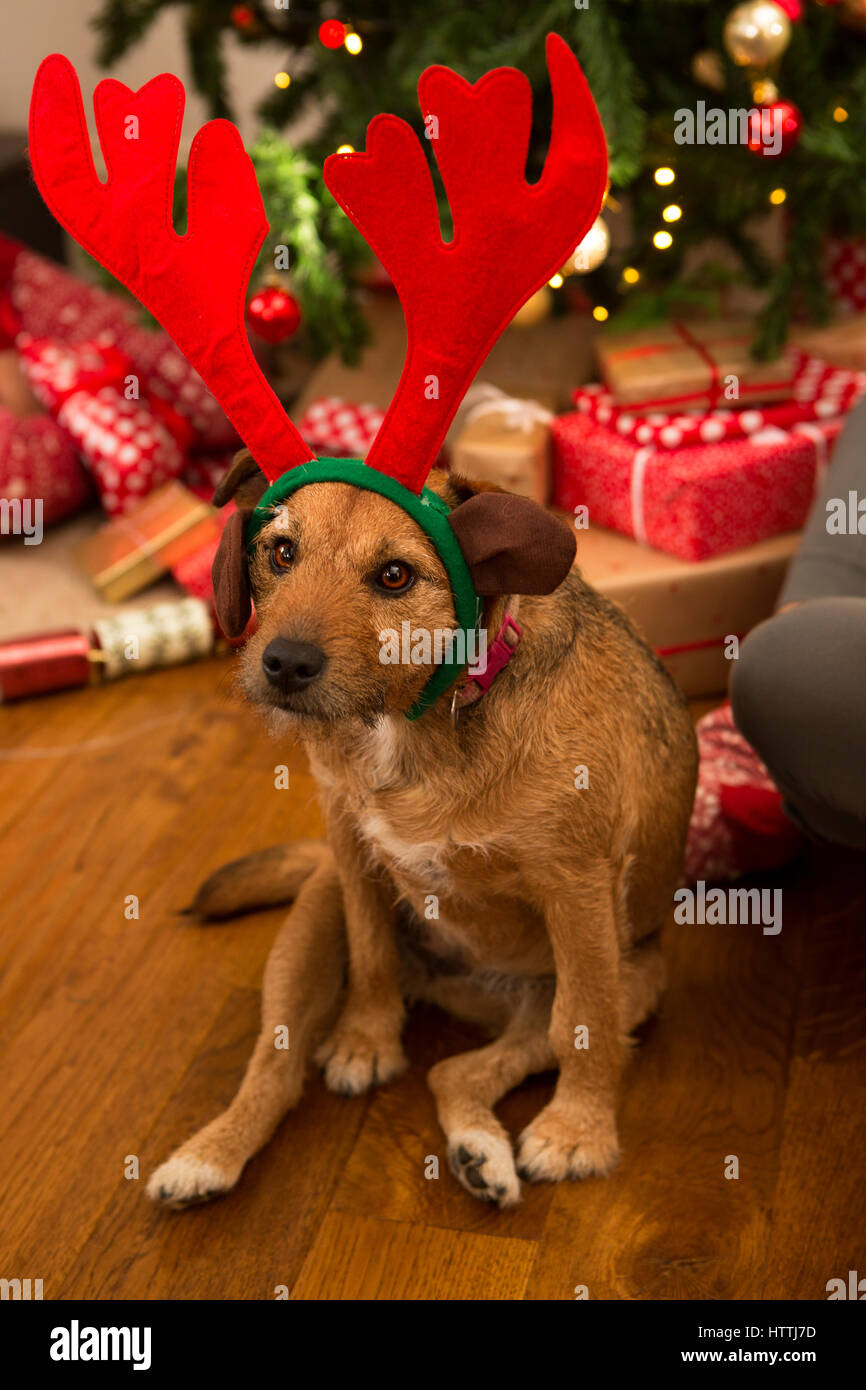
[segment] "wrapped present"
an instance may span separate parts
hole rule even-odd
[[[19,502],[23,508],[28,503],[31,516],[37,502],[41,504],[41,520],[43,524],[52,524],[76,512],[94,498],[93,485],[65,431],[50,417],[38,413],[21,418],[10,410],[0,408],[0,496],[10,503]]]
[[[770,427],[749,438],[666,451],[636,444],[576,412],[557,418],[553,424],[553,504],[569,511],[585,506],[592,523],[618,530],[646,545],[692,561],[708,559],[804,525],[819,477],[828,463],[841,421],[801,423],[788,431]]]
[[[121,325],[114,334],[117,345],[130,359],[143,381],[150,396],[160,398],[189,423],[192,447],[204,450],[237,450],[241,443],[236,431],[198,374],[165,333],[146,329],[136,325]]]
[[[183,468],[192,432],[188,423],[160,398],[149,395],[134,370],[131,360],[106,338],[64,344],[22,333],[18,339],[23,364],[34,390],[71,438],[95,479],[105,511],[110,515],[121,515],[150,491],[178,475]],[[132,376],[136,379],[138,398],[128,400],[125,387]]]
[[[791,399],[783,403],[677,414],[653,412],[646,414],[617,404],[612,394],[598,383],[575,388],[573,398],[576,408],[591,419],[639,445],[651,445],[658,449],[673,449],[755,435],[770,425],[787,430],[797,423],[830,419],[846,414],[866,391],[866,373],[841,369],[807,352],[793,350],[794,373]]]
[[[216,510],[176,481],[155,490],[124,515],[112,519],[86,541],[79,552],[79,559],[95,586],[108,601],[120,601],[142,590],[190,554],[221,533]]]
[[[586,580],[622,606],[688,696],[720,694],[727,688],[735,646],[728,639],[740,639],[773,612],[788,566],[799,544],[799,532],[779,535],[740,550],[696,564],[651,550],[614,532],[593,524],[577,532],[577,563]]]
[[[226,452],[194,455],[188,459],[182,474],[182,480],[187,489],[209,502],[218,485],[230,468],[235,453],[233,449]]]
[[[510,397],[494,386],[475,384],[467,393],[455,434],[448,433],[451,450],[451,468],[457,473],[476,481],[491,483],[544,504],[548,500],[550,485],[550,423],[553,418],[552,412],[537,402]]]
[[[165,332],[140,326],[138,305],[83,281],[78,276],[0,234],[0,278],[21,330],[36,338],[71,344],[98,337],[115,345],[128,358],[148,394],[161,398],[190,424],[194,446],[214,450],[239,447],[237,434],[211,393]]]
[[[824,273],[830,293],[840,313],[847,315],[862,313],[866,308],[866,238],[862,237],[828,238],[824,250]]]
[[[698,784],[688,833],[683,869],[684,882],[733,880],[747,873],[773,871],[791,862],[807,843],[805,834],[784,814],[782,797],[765,765],[734,724],[729,702],[701,718],[696,727],[699,750]]]
[[[385,412],[372,405],[354,404],[339,397],[331,396],[312,399],[298,423],[298,429],[304,439],[320,457],[365,457],[385,417]]]
[[[64,268],[25,248],[18,248],[16,254],[10,256],[8,289],[22,329],[35,338],[50,338],[62,342],[72,342],[95,337],[103,332],[118,333],[135,322],[139,311],[133,303],[84,282]],[[15,245],[4,238],[6,248]]]
[[[791,336],[792,342],[808,352],[816,354],[836,367],[858,372],[866,371],[866,311],[837,321],[822,327],[796,327]]]
[[[750,351],[754,333],[750,323],[730,320],[684,324],[675,322],[631,333],[605,333],[598,338],[597,352],[604,384],[619,405],[651,410],[698,408],[710,410],[731,401],[726,395],[726,379],[737,377],[737,401],[751,403],[784,400],[791,395],[793,364],[785,356],[769,363],[754,362]]]

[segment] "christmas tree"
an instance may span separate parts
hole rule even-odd
[[[582,269],[585,302],[599,320],[648,321],[692,305],[712,310],[726,285],[742,280],[766,291],[755,334],[756,354],[771,357],[782,347],[795,311],[821,321],[830,309],[821,256],[827,234],[850,236],[866,232],[866,0],[750,0],[738,6],[715,0],[543,0],[530,8],[521,0],[359,0],[348,9],[334,3],[297,5],[286,0],[107,0],[96,21],[100,63],[110,68],[170,3],[183,10],[191,74],[215,116],[232,116],[226,77],[228,39],[273,48],[275,80],[258,105],[264,133],[252,150],[272,227],[271,242],[290,246],[293,290],[301,301],[307,349],[316,355],[333,346],[352,356],[364,334],[352,277],[365,253],[320,180],[321,160],[340,146],[362,148],[367,122],[381,110],[399,114],[423,134],[416,96],[417,76],[428,64],[445,63],[472,81],[494,66],[513,65],[527,74],[534,90],[535,130],[549,129],[550,100],[542,39],[550,29],[560,33],[578,53],[600,110],[610,148],[611,199],[628,201],[631,244],[611,255],[604,225],[553,285]],[[774,209],[784,220],[785,253],[769,259],[760,226]],[[716,109],[747,114],[737,139],[721,141]],[[688,254],[712,241],[726,244],[734,256],[708,261]],[[545,156],[544,141],[532,140],[527,177],[538,176]],[[683,112],[704,124],[689,137]]]

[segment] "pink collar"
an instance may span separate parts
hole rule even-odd
[[[456,687],[451,702],[452,724],[456,727],[462,709],[479,701],[488,691],[496,678],[510,661],[521,639],[522,630],[515,620],[519,607],[519,595],[509,599],[501,626],[495,640],[487,649],[485,670],[468,676],[463,684]]]

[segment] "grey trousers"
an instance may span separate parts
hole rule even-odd
[[[857,500],[866,498],[866,400],[848,418],[779,601],[779,608],[795,602],[798,606],[776,614],[749,634],[732,669],[731,699],[735,722],[766,764],[783,795],[786,812],[805,829],[820,838],[858,849],[866,849],[866,514],[862,534],[856,526]],[[828,502],[832,513],[834,498],[845,502],[856,523],[841,535],[828,528]],[[855,494],[852,512],[849,496]]]

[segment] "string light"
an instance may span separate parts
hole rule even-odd
[[[653,235],[653,245],[658,249],[667,249],[673,244],[673,237],[668,231],[660,230]]]
[[[654,179],[657,185],[662,186],[666,186],[672,184],[675,180],[676,176],[674,170],[668,167],[660,167],[655,170]]]
[[[607,320],[609,316],[609,312],[606,307],[597,304],[592,311],[592,315],[595,320],[599,322],[603,322]]]
[[[548,283],[551,288],[558,289],[563,285],[564,281],[562,274],[556,273],[549,279]]]
[[[833,112],[833,118],[835,122],[842,123],[848,119],[848,112],[843,106],[837,106]]]
[[[344,45],[346,49],[351,55],[356,56],[362,51],[363,43],[360,35],[354,32],[347,33],[344,41]]]
[[[640,273],[636,268],[630,266],[623,268],[622,275],[623,280],[628,284],[636,284],[640,278]]]
[[[337,147],[336,154],[350,154],[355,152],[354,148],[351,144],[345,143]]]
[[[752,89],[754,102],[760,106],[774,103],[778,101],[779,95],[778,87],[772,80],[764,78],[754,82]]]
[[[281,89],[285,89],[289,87],[291,80],[290,75],[284,71],[280,71],[274,75],[274,82],[277,87]]]
[[[682,210],[680,206],[675,204],[671,204],[664,209],[662,213],[663,219],[669,223],[678,221],[682,216]]]
[[[769,201],[774,205],[780,205],[786,201],[787,194],[785,188],[776,188],[769,194]]]

